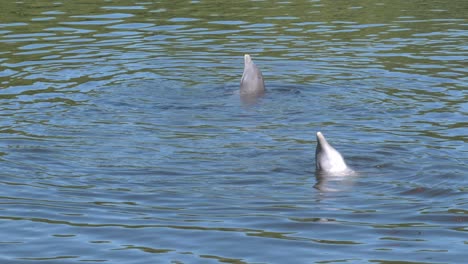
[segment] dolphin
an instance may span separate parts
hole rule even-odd
[[[321,132],[317,132],[316,137],[317,137],[316,156],[315,154],[316,166],[316,171],[321,174],[323,174],[334,176],[343,176],[347,175],[354,174],[354,171],[348,167],[342,155],[334,148],[329,144],[324,136]]]
[[[265,92],[265,88],[263,76],[260,70],[254,63],[249,54],[244,54],[244,69],[240,84],[240,92],[241,96],[254,97],[258,97],[262,96]]]

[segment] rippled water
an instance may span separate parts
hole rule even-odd
[[[3,1],[0,22],[0,246],[1,263],[433,263],[464,263],[468,246],[468,167],[467,18],[468,4],[465,0],[441,1],[330,1],[89,1]],[[315,131],[322,131],[359,174],[343,179],[315,179]],[[267,95],[251,106],[240,101],[238,91],[245,53],[251,54],[266,78]]]

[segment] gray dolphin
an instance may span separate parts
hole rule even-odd
[[[352,174],[354,174],[354,171],[348,167],[344,160],[343,156],[334,148],[329,144],[324,136],[321,132],[317,132],[316,137],[317,135],[316,157],[315,155],[316,163],[316,169],[319,173],[336,176],[342,176]]]
[[[241,96],[256,97],[262,96],[265,92],[265,89],[263,76],[260,70],[254,63],[249,55],[245,53],[244,58],[244,69],[240,85],[240,92]]]

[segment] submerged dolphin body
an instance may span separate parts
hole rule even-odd
[[[317,132],[316,137],[317,135],[316,157],[315,155],[316,163],[316,171],[321,174],[324,174],[334,176],[343,176],[347,175],[354,174],[354,171],[348,167],[343,158],[341,154],[334,148],[329,144],[324,136],[321,132]]]
[[[254,63],[249,55],[245,53],[244,58],[244,69],[240,85],[240,92],[241,96],[246,97],[258,97],[262,96],[265,92],[265,88],[263,76],[260,70]]]

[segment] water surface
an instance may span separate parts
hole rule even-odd
[[[3,1],[0,22],[0,177],[1,263],[406,263],[463,263],[466,259],[468,223],[468,162],[467,23],[467,1],[365,1],[127,1],[77,1]],[[315,179],[315,132],[322,131],[359,175],[342,179]],[[267,94],[253,105],[243,104],[238,95],[244,53],[250,53],[266,78]]]

